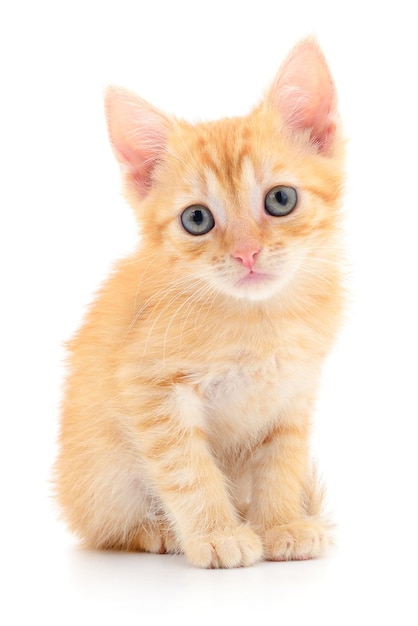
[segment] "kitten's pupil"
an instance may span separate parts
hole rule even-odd
[[[288,197],[286,193],[284,191],[280,190],[275,193],[275,197],[277,201],[280,205],[284,206],[286,205],[288,201]]]
[[[196,210],[192,213],[191,218],[196,225],[200,226],[202,223],[204,219],[203,214],[201,210]]]

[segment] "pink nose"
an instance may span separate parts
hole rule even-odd
[[[256,249],[250,249],[248,250],[243,250],[235,252],[231,256],[245,267],[251,270],[253,269],[256,259],[256,258],[260,251],[260,249],[254,250]]]

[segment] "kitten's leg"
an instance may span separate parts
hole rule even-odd
[[[295,425],[284,425],[275,429],[263,443],[254,461],[253,474],[254,486],[248,519],[260,533],[264,542],[265,558],[269,560],[302,560],[318,557],[328,545],[327,529],[318,516],[309,516],[304,505],[306,476],[309,469],[308,462],[308,441],[309,429],[302,415]]]
[[[163,516],[162,518],[148,519],[130,533],[128,538],[124,544],[123,549],[130,551],[140,551],[163,554],[168,553],[174,554],[181,552],[178,541],[174,533],[169,527]]]
[[[66,465],[65,470],[59,468],[59,490],[61,505],[65,511],[68,524],[80,537],[85,545],[90,548],[129,551],[143,551],[159,553],[180,551],[178,542],[173,529],[159,506],[158,499],[146,479],[143,466],[132,462],[132,451],[121,445],[115,445],[114,432],[109,441],[104,436],[100,443],[99,452],[93,447],[83,447],[83,441],[65,452],[72,461],[71,466]],[[88,465],[80,463],[86,459],[90,459]]]
[[[141,415],[137,422],[138,443],[152,486],[173,523],[183,551],[191,563],[203,567],[233,567],[249,565],[259,560],[262,555],[262,544],[260,538],[247,526],[240,522],[239,516],[230,499],[225,478],[212,457],[203,428],[201,401],[192,391],[183,386],[181,390],[177,388],[169,402],[158,403],[153,407],[157,394],[147,406],[147,418],[143,407],[137,414]]]

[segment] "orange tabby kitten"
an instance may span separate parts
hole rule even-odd
[[[326,63],[315,41],[309,38],[297,45],[284,63],[262,102],[248,116],[193,125],[166,115],[132,93],[112,87],[107,92],[106,109],[111,142],[123,171],[126,193],[141,226],[141,243],[135,254],[118,263],[70,345],[70,369],[63,406],[59,457],[55,468],[58,498],[69,526],[88,545],[98,548],[160,552],[183,552],[191,563],[201,567],[237,567],[267,560],[309,559],[320,555],[327,543],[327,527],[321,516],[320,497],[309,461],[308,443],[311,417],[321,366],[335,336],[341,309],[338,228],[342,175],[343,146],[338,119],[335,88]]]

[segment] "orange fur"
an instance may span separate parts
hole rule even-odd
[[[320,555],[328,540],[309,460],[309,435],[311,414],[322,363],[338,329],[342,299],[338,240],[343,151],[333,82],[316,42],[308,38],[292,51],[262,102],[246,117],[192,125],[164,115],[131,93],[111,88],[106,96],[110,139],[123,170],[127,198],[136,212],[142,231],[138,251],[120,262],[101,289],[82,326],[69,345],[69,371],[63,404],[59,457],[55,468],[57,496],[69,527],[89,545],[99,548],[183,552],[192,564],[203,567],[236,567],[261,560],[305,559]],[[299,202],[289,215],[277,218],[264,211],[264,195],[277,184],[296,188]],[[187,206],[199,204],[211,210],[216,226],[204,235],[193,236],[182,227],[180,215]]]

